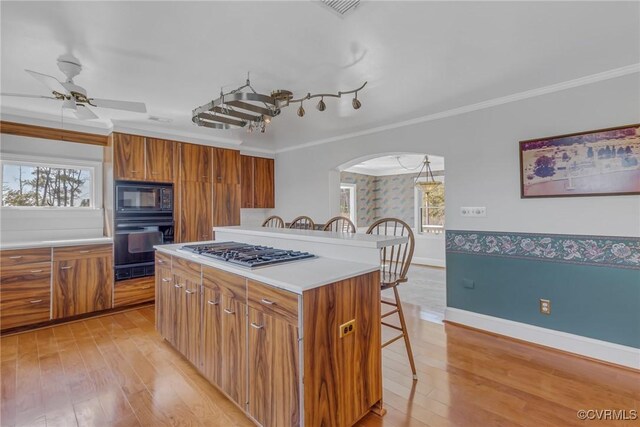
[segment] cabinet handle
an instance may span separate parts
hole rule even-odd
[[[181,288],[184,286],[180,284],[175,284],[174,287],[177,288]]]
[[[79,251],[79,253],[89,253],[92,251],[88,250],[83,250]]]
[[[263,298],[262,300],[261,298],[261,303],[265,304],[266,305],[275,305],[276,303],[265,298]]]
[[[19,259],[23,258],[23,256],[17,255],[15,256],[10,256],[9,259]]]
[[[219,301],[208,300],[207,302],[209,305],[213,305],[214,306],[219,305]]]
[[[148,289],[152,287],[151,285],[147,285],[149,286],[145,286],[140,289],[144,290]]]
[[[152,170],[151,174],[156,175],[161,173],[159,172],[153,172]]]
[[[198,291],[193,290],[189,290],[187,289],[185,290],[186,294],[190,295],[195,293]]]
[[[130,173],[139,173],[139,171],[135,170],[130,170]]]
[[[61,266],[60,269],[65,270],[70,269],[73,267],[71,266]]]
[[[169,282],[172,280],[169,278],[164,278],[163,277],[162,282]]]
[[[31,273],[39,273],[44,271],[41,269],[39,270],[30,270]]]
[[[227,314],[235,314],[235,311],[232,310],[228,308],[225,308],[223,311]]]
[[[250,326],[256,329],[263,329],[264,327],[263,325],[259,325],[253,322],[251,322]]]
[[[42,302],[42,299],[37,299],[39,300],[30,300],[29,303],[32,304],[36,304]]]
[[[165,262],[165,261],[161,259],[157,259],[157,262],[160,264],[164,264]]]

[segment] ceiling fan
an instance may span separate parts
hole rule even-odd
[[[67,54],[59,57],[57,61],[57,65],[61,72],[65,74],[66,80],[61,82],[52,76],[29,70],[24,70],[29,74],[52,91],[52,96],[45,96],[10,93],[2,93],[1,96],[12,96],[17,97],[58,100],[62,101],[62,108],[70,110],[79,120],[90,120],[100,118],[89,107],[107,108],[111,109],[129,111],[141,113],[146,113],[146,108],[145,103],[93,98],[88,97],[87,92],[84,88],[77,85],[73,82],[73,78],[81,72],[82,68],[79,60],[71,55]]]

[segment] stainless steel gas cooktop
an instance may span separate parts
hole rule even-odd
[[[217,243],[212,243],[188,245],[181,246],[180,250],[193,253],[214,259],[231,263],[250,268],[255,268],[280,263],[291,262],[314,257],[312,253],[298,251],[278,249],[270,247],[233,242],[221,242]]]

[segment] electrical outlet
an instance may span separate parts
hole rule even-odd
[[[486,207],[461,207],[460,210],[461,216],[466,217],[485,217],[487,216],[486,211]]]
[[[339,326],[340,332],[340,338],[342,338],[354,332],[355,330],[355,319],[353,319]]]
[[[551,304],[550,300],[546,299],[540,299],[539,302],[539,307],[540,313],[547,315],[551,315]]]

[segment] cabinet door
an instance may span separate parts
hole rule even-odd
[[[210,183],[196,182],[180,182],[180,205],[178,219],[178,235],[181,242],[211,240],[212,236],[212,191]]]
[[[224,338],[222,342],[222,390],[233,400],[244,409],[246,405],[246,312],[247,308],[245,304],[233,298],[223,295],[222,298],[222,335]]]
[[[174,178],[175,146],[175,142],[166,140],[159,139],[147,138],[145,145],[146,171],[145,179],[148,181],[163,182],[172,182]]]
[[[114,144],[114,179],[133,180],[145,180],[145,138],[141,136],[123,134],[115,133],[113,138]]]
[[[8,265],[3,263],[0,278],[0,328],[4,330],[15,327],[46,321],[50,319],[50,300],[51,266],[50,262],[41,262],[26,264]]]
[[[212,176],[211,165],[212,162],[211,157],[213,148],[205,146],[192,144],[180,143],[180,180],[184,181],[201,182],[211,182],[211,174]]]
[[[241,156],[241,208],[254,208],[254,158],[250,156]]]
[[[213,175],[215,183],[228,184],[240,184],[241,180],[241,159],[240,152],[236,150],[231,150],[218,148],[214,148],[213,167]]]
[[[89,257],[84,258],[54,261],[53,284],[53,309],[52,318],[56,319],[112,308],[113,273],[111,257]]]
[[[207,287],[203,285],[203,311],[202,334],[203,347],[202,354],[202,370],[203,374],[210,382],[219,387],[223,386],[222,385],[221,377],[222,373],[222,327],[221,323],[222,319],[222,305],[220,292]]]
[[[215,183],[213,186],[213,226],[223,226],[240,225],[240,184],[221,184]]]
[[[156,262],[156,328],[160,335],[172,344],[175,343],[175,329],[176,293],[170,267],[159,267]]]
[[[299,397],[299,385],[298,330],[296,326],[266,314],[259,310],[249,307],[249,361],[248,370],[249,374],[248,409],[250,415],[264,427],[295,426],[300,426]],[[278,396],[277,400],[272,398]]]
[[[194,365],[198,368],[200,358],[201,326],[200,311],[200,290],[201,286],[199,282],[174,275],[175,286],[178,291],[177,300],[177,349]]]
[[[274,176],[274,159],[269,159],[256,157],[254,166],[254,208],[275,208]]]

